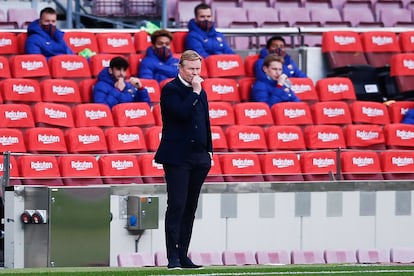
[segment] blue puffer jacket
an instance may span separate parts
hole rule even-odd
[[[287,54],[285,54],[284,59],[283,69],[283,73],[287,75],[288,77],[305,78],[307,77],[307,75],[299,69],[295,62],[291,56]],[[269,54],[267,49],[266,48],[262,48],[259,55],[259,59],[255,62],[254,69],[255,75],[257,79],[267,79],[266,75],[262,69],[264,61],[264,58]]]
[[[175,78],[178,74],[178,66],[179,60],[171,55],[166,61],[162,61],[155,53],[153,47],[148,47],[146,52],[146,56],[142,60],[139,66],[139,70],[138,77],[148,79],[156,79],[159,83],[164,80],[168,78]]]
[[[25,42],[25,54],[40,54],[44,55],[47,59],[53,56],[61,54],[74,54],[72,50],[68,46],[63,38],[64,32],[57,29],[56,30],[53,37],[52,37],[45,31],[41,28],[39,24],[39,20],[38,19],[29,24],[27,31],[28,36]]]
[[[120,91],[116,88],[114,86],[115,81],[114,81],[109,73],[109,68],[105,68],[98,74],[98,81],[93,89],[93,99],[95,103],[102,103],[106,104],[111,108],[117,104],[121,103],[134,102],[147,102],[151,106],[150,98],[148,92],[145,88],[138,90],[133,85],[126,81],[126,86],[123,91]]]
[[[274,104],[281,102],[299,102],[300,100],[291,89],[287,88],[286,86],[282,86],[278,85],[276,81],[271,80],[267,78],[263,80],[256,80],[252,87],[251,94],[251,101],[256,102],[263,102],[267,103],[270,107]]]
[[[230,47],[227,43],[225,36],[221,33],[216,31],[214,26],[207,32],[203,31],[196,23],[194,19],[191,19],[188,24],[189,33],[187,34],[185,43],[186,47],[186,50],[193,50],[200,54],[201,56],[205,58],[210,55],[221,54],[236,54]]]
[[[401,122],[401,123],[408,124],[414,124],[414,109],[409,109],[404,116],[404,117]]]

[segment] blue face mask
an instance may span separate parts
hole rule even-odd
[[[213,22],[208,20],[203,20],[205,21],[198,21],[196,22],[197,24],[200,28],[201,29],[207,32],[212,28],[214,24]]]
[[[172,53],[170,48],[163,46],[164,47],[154,48],[154,50],[155,54],[162,60],[164,61],[168,59]]]
[[[42,29],[52,37],[53,37],[56,31],[56,26],[52,24],[47,24],[49,25],[40,25]]]

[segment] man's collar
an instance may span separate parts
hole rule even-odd
[[[180,80],[184,85],[188,87],[192,87],[192,85],[183,79],[180,75],[179,73],[178,76]]]

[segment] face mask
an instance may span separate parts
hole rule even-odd
[[[52,24],[48,24],[50,25],[41,25],[41,28],[46,32],[52,37],[54,36],[56,30],[56,26]]]
[[[279,56],[283,56],[285,55],[285,51],[281,48],[278,48],[274,50],[270,50],[269,53],[272,54],[277,54]]]
[[[154,50],[155,54],[162,60],[164,61],[168,59],[170,57],[171,53],[171,49],[167,47],[163,46],[164,47],[154,48]]]
[[[197,21],[197,25],[203,30],[207,32],[212,28],[214,24],[213,22],[208,20],[203,20],[205,21]]]

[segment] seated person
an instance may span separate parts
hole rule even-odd
[[[228,44],[224,35],[216,30],[214,26],[214,22],[212,20],[212,11],[210,5],[202,3],[197,5],[194,10],[195,18],[189,21],[188,26],[189,31],[186,37],[185,44],[186,50],[193,50],[200,54],[204,58],[210,55],[221,54],[235,54]]]
[[[136,102],[146,102],[151,106],[150,98],[146,89],[142,85],[139,79],[140,78],[132,77],[127,82],[125,79],[126,75],[126,71],[129,65],[127,61],[121,57],[114,57],[110,62],[109,67],[102,69],[98,76],[98,80],[93,89],[93,101],[96,103],[102,103],[106,104],[111,108],[117,104],[121,103]]]
[[[261,49],[259,56],[259,59],[255,62],[254,70],[256,78],[265,80],[266,76],[262,69],[263,67],[263,62],[265,57],[270,54],[276,54],[284,58],[283,73],[287,75],[287,77],[305,78],[308,76],[300,70],[291,56],[285,52],[285,41],[283,37],[279,36],[274,36],[267,40],[265,48]]]
[[[406,124],[414,124],[414,109],[409,109],[405,114],[401,122],[401,123]]]
[[[258,102],[263,102],[267,103],[270,107],[274,104],[281,102],[299,102],[300,100],[290,88],[290,83],[286,74],[284,74],[282,70],[283,64],[283,58],[275,54],[269,54],[264,60],[263,66],[263,70],[266,75],[266,79],[256,79],[256,80],[252,87],[251,94],[251,101]]]
[[[175,58],[172,53],[170,46],[173,36],[169,31],[165,30],[158,30],[151,35],[151,45],[146,51],[146,56],[142,60],[139,66],[138,77],[146,79],[154,79],[160,82],[168,78],[175,78],[178,73],[178,67],[179,59]]]
[[[63,54],[74,54],[63,38],[64,34],[65,33],[56,28],[57,20],[57,13],[53,8],[47,7],[42,9],[40,13],[40,18],[35,20],[28,25],[27,32],[27,38],[25,42],[25,54],[42,54],[48,59],[53,56]]]

